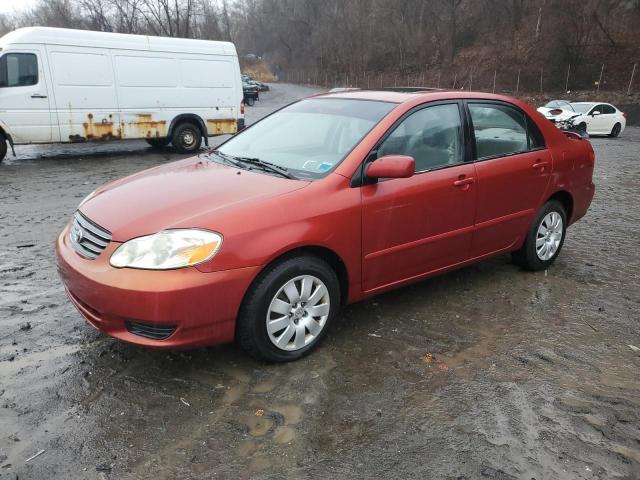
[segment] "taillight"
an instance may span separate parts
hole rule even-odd
[[[626,113],[622,112],[620,112],[625,119],[626,119],[627,116]]]
[[[551,115],[559,115],[563,113],[563,110],[561,109],[552,109],[554,110],[550,110],[549,113]]]
[[[245,105],[244,100],[242,100],[240,106],[240,112],[243,116],[245,113]]]

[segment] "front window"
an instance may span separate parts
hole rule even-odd
[[[442,104],[421,109],[407,117],[384,141],[378,149],[378,157],[394,154],[412,156],[415,161],[415,172],[421,172],[441,168],[463,162],[462,133],[462,127],[458,104]]]
[[[572,107],[573,107],[575,112],[580,113],[586,113],[596,104],[590,103],[571,103]]]
[[[397,105],[393,103],[363,100],[320,98],[301,100],[260,121],[223,144],[219,149],[222,154],[238,158],[256,158],[287,169],[296,177],[308,179],[321,178],[338,165],[373,127]]]
[[[38,84],[38,68],[36,55],[27,53],[7,53],[0,58],[0,87],[5,87],[28,86]]]

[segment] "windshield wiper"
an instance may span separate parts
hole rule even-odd
[[[290,179],[298,179],[287,168],[276,164],[253,157],[239,157],[233,156],[234,160],[237,160],[263,169]]]
[[[211,150],[208,155],[213,154],[225,162],[236,167],[241,169],[246,170],[247,168],[237,161],[231,156],[223,153],[217,150]]]

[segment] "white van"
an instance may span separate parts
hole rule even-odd
[[[38,27],[18,29],[0,38],[0,162],[6,153],[7,145],[38,143],[104,141],[110,140],[143,138],[154,147],[164,146],[171,142],[178,151],[186,153],[199,150],[203,136],[207,145],[209,136],[234,133],[244,127],[244,110],[242,85],[236,49],[233,43]]]

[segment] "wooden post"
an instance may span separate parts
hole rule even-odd
[[[496,87],[496,82],[497,70],[494,70],[493,84],[493,88],[492,93],[495,93]]]
[[[566,79],[565,88],[565,92],[567,92],[569,91],[568,84],[569,86],[570,70],[570,63],[568,66]]]
[[[520,69],[518,69],[517,80],[515,94],[517,95],[519,90],[520,76]]]
[[[543,89],[543,68],[541,68],[540,77],[540,92],[542,95]]]
[[[637,63],[635,63],[632,70],[631,77],[629,83],[628,89],[627,91],[627,95],[630,95],[631,93],[632,84],[637,66]]]
[[[602,64],[601,70],[597,86],[596,93],[599,93],[600,86],[602,81],[604,66],[604,64]]]

